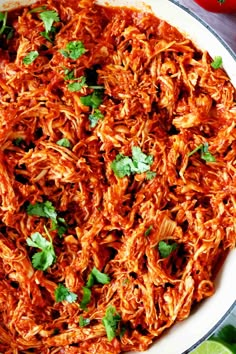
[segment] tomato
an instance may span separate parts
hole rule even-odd
[[[213,12],[224,13],[232,13],[236,12],[236,0],[194,0],[194,1],[206,10]]]

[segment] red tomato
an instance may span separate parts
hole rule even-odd
[[[236,12],[236,0],[194,0],[195,2],[205,9],[212,12],[225,13],[232,13]]]

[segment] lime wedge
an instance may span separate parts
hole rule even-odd
[[[219,342],[211,340],[206,340],[208,341],[205,341],[201,344],[196,349],[191,352],[191,354],[233,354],[233,352],[223,344]]]

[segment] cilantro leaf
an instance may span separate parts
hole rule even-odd
[[[79,325],[80,327],[84,327],[90,324],[90,319],[88,318],[83,318],[82,314],[79,318]]]
[[[57,213],[54,207],[50,201],[46,201],[44,204],[44,212],[45,212],[47,217],[53,220],[55,220],[57,217]]]
[[[111,164],[110,166],[113,171],[117,177],[122,178],[125,176],[129,176],[131,175],[131,171],[133,164],[132,159],[129,157],[122,154],[118,154]]]
[[[28,215],[35,216],[46,217],[51,219],[54,221],[56,221],[57,217],[57,213],[54,207],[50,201],[45,201],[47,202],[38,202],[32,205],[31,203],[27,208],[27,211]]]
[[[74,60],[78,59],[81,56],[86,52],[86,50],[83,43],[80,41],[74,41],[67,43],[66,48],[66,49],[69,53],[69,57]]]
[[[71,144],[70,142],[67,138],[63,138],[59,140],[56,142],[57,145],[68,148],[71,148]]]
[[[48,269],[55,261],[55,255],[52,251],[50,248],[43,250],[42,252],[38,252],[33,255],[32,260],[33,267],[36,269],[44,271]]]
[[[140,147],[135,146],[133,147],[132,148],[132,157],[134,168],[132,172],[141,173],[145,172],[149,170],[150,170],[150,166],[153,162],[153,156],[149,155],[149,156],[145,154],[141,151]]]
[[[27,211],[28,215],[35,216],[44,217],[48,218],[52,220],[52,230],[57,230],[59,237],[62,237],[65,232],[67,231],[68,227],[67,227],[65,219],[57,216],[57,212],[56,212],[55,208],[50,201],[45,201],[47,202],[41,202],[43,203],[38,202],[32,205],[31,203],[27,208]]]
[[[56,257],[51,238],[46,228],[45,227],[46,232],[50,239],[50,241],[43,237],[39,232],[35,232],[35,233],[31,235],[31,238],[26,238],[26,242],[28,246],[37,248],[41,249],[41,252],[38,252],[33,255],[32,260],[33,267],[40,270],[44,271],[54,263],[56,259]]]
[[[57,231],[60,238],[67,232],[68,227],[64,225],[58,225],[56,228]]]
[[[117,312],[115,307],[113,306],[109,306],[106,310],[105,316],[102,318],[102,322],[106,330],[108,341],[111,341],[116,337],[117,333],[118,326],[121,319],[121,317]]]
[[[89,288],[85,287],[81,288],[83,289],[83,296],[81,301],[80,306],[83,310],[86,310],[87,308],[87,304],[90,302],[91,298],[91,290]]]
[[[67,232],[68,228],[68,227],[64,218],[58,218],[57,221],[56,229],[58,233],[59,237],[61,237]]]
[[[172,243],[170,244],[164,241],[160,241],[158,245],[158,248],[161,258],[167,258],[173,251],[177,249],[178,245],[177,243]]]
[[[108,284],[110,281],[110,277],[106,274],[101,272],[95,267],[94,267],[91,272],[88,278],[88,280],[86,284],[86,287],[89,288],[93,286],[95,282],[103,284]]]
[[[102,102],[103,98],[103,91],[101,90],[94,90],[92,94],[85,96],[80,97],[80,100],[83,105],[92,107],[93,108],[98,108]]]
[[[134,146],[133,148],[132,146],[132,158],[125,156],[121,154],[118,154],[111,164],[111,168],[117,177],[121,178],[125,176],[130,176],[132,172],[133,173],[142,173],[147,171],[150,170],[150,166],[153,162],[153,158],[150,154],[149,156],[143,153],[139,147]]]
[[[87,306],[87,305],[90,301],[91,297],[91,292],[90,288],[95,284],[95,282],[103,284],[108,284],[110,281],[110,277],[106,274],[101,272],[95,267],[94,267],[88,277],[88,279],[85,287],[83,287],[83,296],[82,300],[80,304],[80,307],[85,310]]]
[[[51,31],[53,23],[55,22],[59,22],[60,20],[60,19],[57,12],[53,10],[47,10],[40,13],[39,16],[43,22],[45,29],[46,34],[47,34]]]
[[[20,146],[22,142],[23,144],[24,140],[22,137],[19,137],[13,140],[13,145],[18,146]]]
[[[90,127],[93,128],[98,124],[99,120],[104,118],[104,116],[99,109],[94,109],[93,113],[89,115]]]
[[[95,282],[95,278],[93,274],[91,273],[93,272],[91,272],[88,277],[88,279],[86,285],[87,288],[91,288],[94,284]]]
[[[148,236],[150,234],[153,227],[151,224],[145,232],[145,236]]]
[[[62,49],[59,51],[64,57],[69,58],[75,60],[79,58],[81,56],[86,52],[86,50],[83,43],[80,41],[70,41],[72,42],[68,42],[66,46],[66,49]]]
[[[217,69],[221,67],[223,62],[222,59],[222,57],[220,56],[216,56],[212,62],[211,65],[214,69]]]
[[[55,298],[56,302],[61,302],[65,300],[66,301],[70,303],[71,303],[75,302],[77,298],[77,294],[74,293],[69,291],[63,284],[59,284],[55,291]]]
[[[39,33],[42,35],[42,36],[52,43],[53,43],[53,42],[55,38],[56,31],[56,27],[52,26],[50,31],[48,32],[44,31]]]
[[[31,51],[30,53],[23,58],[23,63],[26,65],[28,65],[32,63],[39,55],[38,51]]]
[[[76,80],[79,80],[79,82],[75,82],[68,84],[68,90],[72,92],[81,91],[81,90],[86,84],[86,78],[83,76]]]
[[[65,58],[69,58],[69,52],[68,51],[64,49],[60,49],[59,51]]]
[[[201,149],[201,158],[208,162],[215,162],[216,160],[214,156],[208,151],[208,143],[204,143]]]
[[[201,158],[206,161],[209,162],[215,162],[216,160],[214,156],[208,151],[208,143],[203,143],[205,144],[202,144],[198,146],[188,154],[188,157],[192,156],[195,153],[200,150],[201,152]]]
[[[36,232],[31,235],[31,239],[29,238],[27,238],[27,245],[33,247],[40,248],[42,250],[50,246],[50,241],[49,241],[42,236],[39,232]]]
[[[67,232],[68,227],[64,218],[59,217],[55,220],[53,220],[52,225],[52,230],[57,230],[57,232],[60,238]]]
[[[153,180],[151,179],[155,178],[156,174],[156,172],[152,171],[147,171],[146,174],[146,179],[149,180]]]
[[[75,78],[74,74],[74,70],[70,70],[67,68],[64,69],[64,73],[65,75],[64,80],[74,80]]]

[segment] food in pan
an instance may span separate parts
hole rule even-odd
[[[71,1],[50,0],[0,15],[0,147],[0,353],[120,353],[126,351],[143,351],[170,326],[187,318],[195,304],[214,294],[214,279],[227,254],[235,246],[235,151],[235,127],[236,115],[235,90],[223,68],[222,57],[211,58],[206,52],[202,52],[174,28],[150,13],[124,8],[101,7],[89,0]]]

